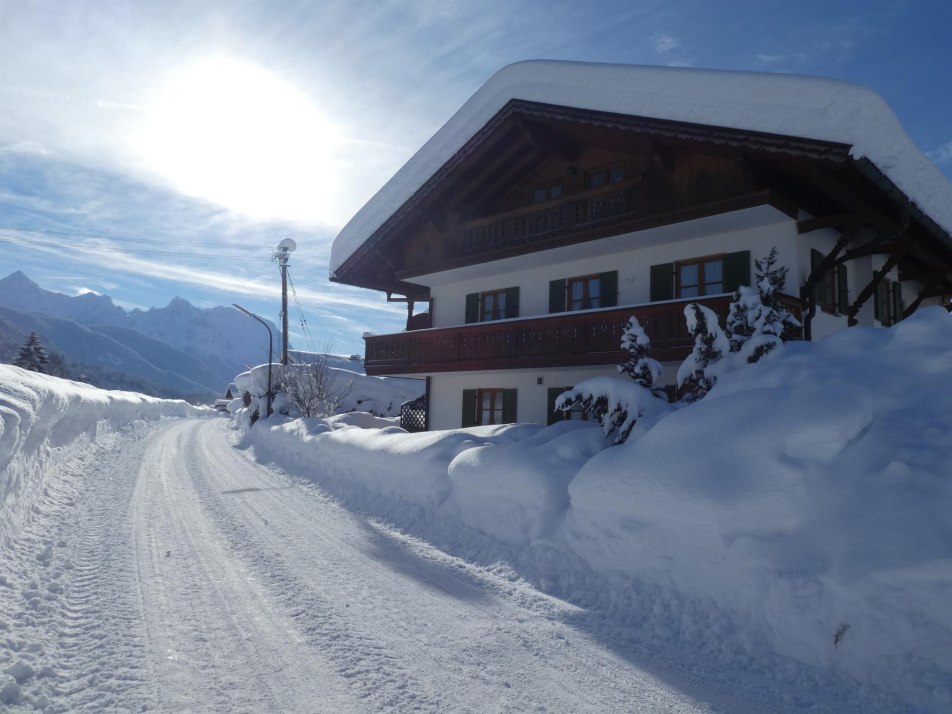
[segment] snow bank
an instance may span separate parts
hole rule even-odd
[[[421,506],[438,507],[444,502],[453,488],[448,473],[449,465],[458,454],[474,447],[511,443],[540,430],[536,425],[509,425],[478,427],[470,429],[409,434],[390,420],[376,418],[368,414],[341,414],[330,419],[304,419],[286,420],[277,415],[258,421],[245,437],[255,445],[259,456],[279,463],[299,473],[318,475],[361,485],[377,494]]]
[[[952,232],[952,185],[907,136],[891,109],[879,95],[860,86],[830,79],[778,74],[684,68],[617,65],[558,61],[525,61],[506,66],[491,77],[348,223],[334,241],[329,267],[330,276],[394,213],[512,98],[571,107],[828,141],[849,145],[854,158],[867,157],[907,196],[947,232]]]
[[[316,359],[326,358],[326,372],[331,391],[335,393],[343,393],[341,410],[367,412],[383,416],[398,416],[402,404],[420,397],[425,391],[425,382],[419,379],[368,376],[362,372],[362,363],[358,360],[352,360],[348,357],[297,352],[298,359],[305,359],[310,356]],[[264,415],[268,381],[268,364],[263,364],[235,377],[234,383],[240,394],[247,392],[251,394],[260,413]],[[277,363],[271,365],[271,379],[276,388],[283,380],[283,366]],[[276,411],[284,410],[283,397],[278,393],[272,408]],[[356,371],[351,371],[347,366],[353,366]]]
[[[942,308],[929,308],[888,330],[852,328],[815,344],[788,344],[781,354],[724,376],[704,401],[668,416],[637,442],[601,453],[586,463],[569,487],[572,506],[566,518],[565,543],[597,570],[630,573],[653,582],[669,582],[679,591],[709,598],[756,630],[774,651],[817,666],[834,664],[864,682],[886,682],[922,696],[933,671],[945,673],[930,694],[932,704],[952,703],[952,606],[952,477],[952,319]]]
[[[0,364],[0,514],[0,546],[19,529],[45,486],[43,477],[52,471],[50,466],[56,463],[59,450],[87,443],[103,431],[115,429],[135,420],[150,420],[170,416],[180,417],[210,414],[210,410],[194,407],[183,401],[159,399],[135,393],[103,390],[84,384],[24,370],[10,365]]]
[[[724,375],[704,400],[638,425],[626,443],[612,448],[597,426],[565,422],[546,428],[524,425],[411,434],[367,416],[347,415],[350,421],[261,421],[245,435],[263,459],[274,460],[333,489],[346,484],[364,489],[367,509],[423,536],[445,532],[447,522],[478,531],[500,543],[530,578],[544,572],[550,591],[564,596],[590,598],[594,593],[578,584],[600,577],[597,602],[630,603],[636,617],[652,619],[717,651],[727,632],[750,653],[790,658],[820,671],[850,676],[864,688],[882,688],[922,711],[949,711],[952,701],[952,419],[952,319],[942,308],[927,308],[890,329],[852,328],[815,343],[789,343],[755,364]],[[411,521],[399,502],[418,508]],[[605,583],[627,592],[604,592]]]

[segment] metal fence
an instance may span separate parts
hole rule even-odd
[[[426,399],[425,395],[413,400],[402,404],[400,410],[400,426],[409,432],[417,432],[426,431],[427,426]]]

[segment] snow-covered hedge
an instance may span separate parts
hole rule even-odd
[[[46,485],[43,477],[51,471],[46,465],[55,463],[60,450],[92,441],[102,432],[115,429],[136,420],[151,420],[169,416],[187,416],[210,413],[210,410],[194,407],[183,401],[159,399],[135,393],[102,390],[89,385],[21,369],[10,365],[0,364],[0,515],[0,545],[7,541],[9,534],[17,532]]]
[[[521,551],[523,562],[534,552],[560,551],[573,566],[548,563],[549,569],[584,567],[611,582],[639,583],[646,592],[671,592],[667,600],[727,615],[744,641],[822,669],[848,673],[864,685],[884,687],[924,711],[952,710],[952,410],[952,318],[942,308],[927,308],[890,329],[852,328],[815,343],[788,343],[758,363],[723,375],[703,401],[669,412],[635,430],[625,444],[613,448],[597,426],[562,423],[547,428],[531,425],[489,427],[409,435],[392,426],[377,430],[313,422],[261,422],[246,434],[263,458],[278,461],[327,485],[356,484],[378,497],[375,513],[427,537],[426,517],[408,521],[396,504],[410,502],[436,522],[455,520]]]

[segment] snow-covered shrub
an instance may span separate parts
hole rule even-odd
[[[283,370],[282,394],[287,403],[296,409],[300,417],[328,417],[339,413],[352,384],[339,385],[325,359],[320,359],[310,364],[302,364],[286,365]]]
[[[710,309],[696,303],[689,303],[684,309],[688,329],[695,341],[694,348],[679,368],[677,376],[678,387],[685,395],[685,401],[694,401],[704,397],[717,381],[716,369],[711,368],[725,355],[730,352],[730,344],[727,337],[719,326],[716,314]]]
[[[637,318],[632,314],[623,332],[621,343],[621,349],[627,352],[629,357],[626,362],[618,366],[619,372],[628,375],[638,384],[648,389],[652,389],[660,378],[663,369],[661,364],[656,360],[647,356],[650,345],[650,340]]]
[[[800,326],[799,321],[783,306],[782,300],[788,269],[784,267],[775,267],[777,256],[776,248],[772,248],[768,256],[755,261],[755,287],[741,286],[736,290],[729,308],[725,329],[732,353],[741,353],[747,363],[754,363],[785,341],[794,337]]]
[[[669,408],[666,400],[657,396],[649,389],[640,384],[612,377],[595,377],[581,382],[572,389],[560,395],[556,400],[555,409],[566,411],[579,407],[602,426],[605,436],[614,435],[614,444],[621,444],[627,439],[638,420],[647,413],[655,413]]]

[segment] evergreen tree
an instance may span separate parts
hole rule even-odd
[[[18,356],[13,364],[27,370],[45,373],[48,372],[48,368],[49,360],[36,332],[32,331],[26,342],[21,347]]]
[[[632,314],[623,332],[621,343],[621,349],[627,352],[629,357],[626,362],[618,366],[619,372],[627,374],[638,384],[648,389],[652,389],[662,373],[662,365],[656,360],[647,356],[650,348],[650,340],[636,317]]]
[[[696,303],[689,303],[684,310],[688,329],[694,338],[695,342],[692,352],[685,360],[679,369],[677,377],[678,386],[685,395],[684,399],[691,402],[704,397],[714,385],[717,378],[716,369],[712,369],[719,360],[730,351],[730,344],[726,336],[719,326],[716,314],[708,308]]]
[[[754,363],[785,341],[791,339],[797,334],[800,324],[783,305],[782,300],[788,268],[776,266],[777,250],[773,247],[767,257],[755,261],[755,287],[741,286],[735,291],[725,326],[730,345],[730,352],[743,352],[747,363]]]

